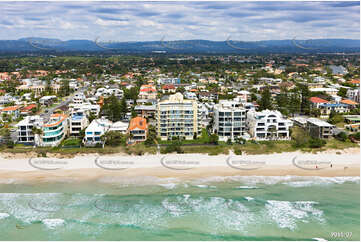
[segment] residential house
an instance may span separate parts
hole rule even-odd
[[[313,92],[324,92],[328,95],[332,96],[333,95],[337,95],[338,91],[338,89],[334,88],[311,88],[310,91]]]
[[[84,145],[87,146],[94,146],[98,144],[103,144],[103,141],[101,140],[101,136],[105,134],[109,129],[112,125],[112,122],[104,118],[100,118],[102,119],[96,119],[92,121],[85,131],[85,136],[83,140]]]
[[[1,110],[1,114],[3,115],[7,115],[9,117],[13,117],[11,118],[17,119],[20,115],[20,108],[21,110],[20,106],[8,106],[10,107],[5,107]]]
[[[138,142],[142,142],[146,140],[147,139],[148,127],[147,121],[145,118],[141,117],[135,117],[130,120],[128,131],[130,136],[128,141],[130,144]]]
[[[39,99],[39,103],[43,105],[49,106],[50,105],[57,99],[57,96],[52,95],[50,96],[44,96]]]
[[[319,105],[319,109],[321,113],[321,116],[327,116],[333,111],[338,113],[342,113],[349,112],[349,106],[345,104],[339,103],[324,103]]]
[[[147,85],[142,85],[140,88],[139,94],[138,97],[140,99],[156,99],[157,97],[157,91],[153,85],[149,85],[149,84]]]
[[[318,97],[311,97],[309,100],[311,104],[311,108],[315,108],[318,109],[321,104],[325,104],[330,102],[326,100]]]
[[[250,95],[251,93],[245,90],[242,90],[237,92],[237,97],[239,97],[239,100],[244,103],[247,102],[250,97]]]
[[[128,122],[120,121],[116,121],[118,122],[114,122],[110,127],[108,131],[110,132],[111,131],[119,132],[123,134],[126,134],[128,132],[128,128],[129,124]]]
[[[30,104],[22,108],[21,109],[20,114],[25,116],[30,115],[35,111],[36,111],[37,107],[37,104]]]
[[[156,105],[137,105],[134,107],[134,111],[138,114],[136,115],[146,118],[154,117],[154,113],[155,114],[157,109]]]
[[[43,124],[43,122],[42,118],[38,115],[34,116],[27,116],[22,120],[18,123],[16,124],[17,130],[17,143],[19,143],[27,145],[39,145],[40,143],[40,133],[38,134],[34,133],[34,129],[38,129],[40,130]]]
[[[171,84],[166,84],[162,86],[162,93],[174,93],[176,92],[176,88],[175,85]]]
[[[252,137],[253,137],[257,140],[283,139],[290,139],[289,128],[293,125],[292,121],[283,118],[282,114],[278,111],[274,110],[265,110],[258,112],[251,110],[247,112],[247,126]]]
[[[360,101],[360,89],[349,89],[346,94],[347,98],[359,103]]]

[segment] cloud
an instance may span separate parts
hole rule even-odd
[[[0,39],[16,39],[29,36],[62,38],[63,40],[81,38],[93,39],[96,35],[108,40],[127,41],[138,41],[159,40],[166,35],[168,40],[195,39],[205,39],[223,41],[232,34],[232,40],[240,40],[245,41],[277,39],[291,39],[296,35],[298,39],[307,38],[349,38],[358,39],[360,35],[360,2],[354,2],[216,2],[188,2],[183,2],[0,2],[0,27]]]

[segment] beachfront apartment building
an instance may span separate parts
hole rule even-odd
[[[147,139],[148,127],[147,121],[145,118],[141,117],[135,117],[130,120],[128,131],[130,136],[128,142],[132,144],[132,143],[141,142],[145,141]]]
[[[37,133],[33,130],[38,129],[40,130],[43,124],[43,119],[38,115],[34,116],[27,116],[22,120],[20,122],[16,124],[17,130],[17,143],[28,145],[39,145],[40,143],[39,134],[35,134]]]
[[[293,125],[292,121],[283,118],[282,114],[276,110],[265,110],[258,112],[254,110],[247,111],[247,117],[246,121],[249,132],[252,137],[257,140],[286,140],[290,139],[289,128]]]
[[[63,114],[52,114],[48,122],[42,126],[41,142],[40,146],[55,146],[59,145],[64,138],[65,138],[68,133],[68,116]]]
[[[81,130],[85,129],[89,124],[89,121],[86,115],[85,111],[84,111],[78,110],[80,111],[73,112],[70,119],[69,120],[69,132],[70,136],[79,136]]]
[[[195,135],[199,135],[201,130],[200,127],[200,120],[198,110],[198,105],[197,101],[193,100],[184,100],[182,93],[176,93],[158,102],[157,107],[156,118],[157,128],[157,135],[163,140],[170,140],[174,137],[178,137],[183,138],[188,140],[192,140]]]
[[[335,126],[325,121],[315,118],[308,118],[307,121],[306,125],[306,129],[309,133],[311,137],[315,138],[326,139],[332,136],[334,131]]]
[[[240,137],[244,135],[246,130],[246,110],[239,102],[223,100],[220,100],[219,103],[214,106],[214,115],[213,128],[213,132],[218,134],[220,141],[225,141],[229,140],[234,141],[236,137]]]
[[[99,118],[101,119],[96,119],[92,121],[85,131],[85,136],[83,140],[83,143],[87,146],[94,146],[98,144],[102,144],[101,136],[105,134],[108,131],[112,124],[112,122],[104,118]]]

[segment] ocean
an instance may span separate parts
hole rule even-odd
[[[234,176],[232,177],[211,177],[207,179],[196,179],[184,181],[169,178],[163,179],[152,177],[133,178],[107,177],[90,182],[24,183],[19,184],[14,181],[0,184],[0,240],[258,240],[342,240],[360,241],[360,177],[297,177],[293,176],[273,177],[252,176],[246,177]]]

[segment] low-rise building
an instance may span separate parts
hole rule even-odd
[[[94,146],[98,144],[102,144],[104,142],[101,140],[101,136],[105,134],[111,126],[112,122],[104,118],[100,118],[102,119],[96,119],[92,121],[85,131],[85,136],[83,140],[84,145],[87,146]]]
[[[320,104],[318,108],[320,109],[321,115],[322,116],[328,116],[333,111],[338,113],[342,113],[349,112],[349,106],[345,104],[339,103],[323,103],[325,104]]]
[[[84,129],[88,126],[89,122],[89,121],[86,116],[86,113],[83,111],[76,111],[78,112],[73,112],[69,121],[70,125],[70,129],[69,130],[70,136],[79,136],[80,131]]]
[[[140,99],[156,99],[157,97],[157,91],[153,85],[148,84],[146,85],[142,85],[140,88],[139,94],[138,97]]]
[[[253,137],[257,140],[264,140],[281,139],[285,140],[290,139],[289,132],[289,128],[293,125],[292,121],[283,118],[282,114],[276,110],[265,110],[258,112],[251,110],[247,112],[247,126],[252,137]]]
[[[127,122],[122,121],[118,121],[114,123],[110,126],[110,127],[108,131],[111,132],[109,131],[114,131],[119,132],[123,134],[126,134],[128,130],[129,123]]]
[[[312,97],[310,98],[311,108],[319,108],[319,105],[327,103],[328,103],[330,102],[326,100],[318,97]]]
[[[31,114],[37,109],[37,105],[35,104],[30,104],[22,108],[20,114],[26,116]]]
[[[359,103],[360,101],[360,89],[348,89],[346,94],[347,98],[348,98],[354,101]]]
[[[156,105],[138,105],[134,107],[134,111],[138,114],[136,115],[146,118],[154,117],[154,115],[156,112]]]
[[[147,121],[145,118],[141,117],[135,117],[130,120],[128,131],[130,135],[129,139],[129,143],[143,142],[144,141],[147,139],[148,127]]]
[[[16,123],[17,131],[17,143],[19,143],[27,145],[39,145],[40,143],[40,131],[38,135],[35,131],[35,129],[41,130],[42,124],[43,126],[43,121],[41,117],[37,115],[35,116],[27,116],[17,124]]]
[[[312,89],[308,89],[312,92],[322,92],[326,93],[326,94],[331,96],[333,95],[337,95],[338,91],[338,89],[334,88],[310,88]]]
[[[174,93],[176,92],[176,88],[175,85],[171,84],[166,84],[162,86],[162,93]]]
[[[1,114],[4,115],[5,115],[15,118],[15,119],[19,117],[20,113],[20,106],[8,106],[10,107],[5,107],[1,110]]]
[[[308,118],[307,120],[306,129],[309,133],[311,137],[316,138],[326,139],[332,136],[333,134],[334,128],[335,126],[325,121],[315,118]]]
[[[43,105],[47,105],[46,106],[50,105],[55,101],[57,97],[53,95],[51,96],[44,96],[39,99],[39,103]]]

